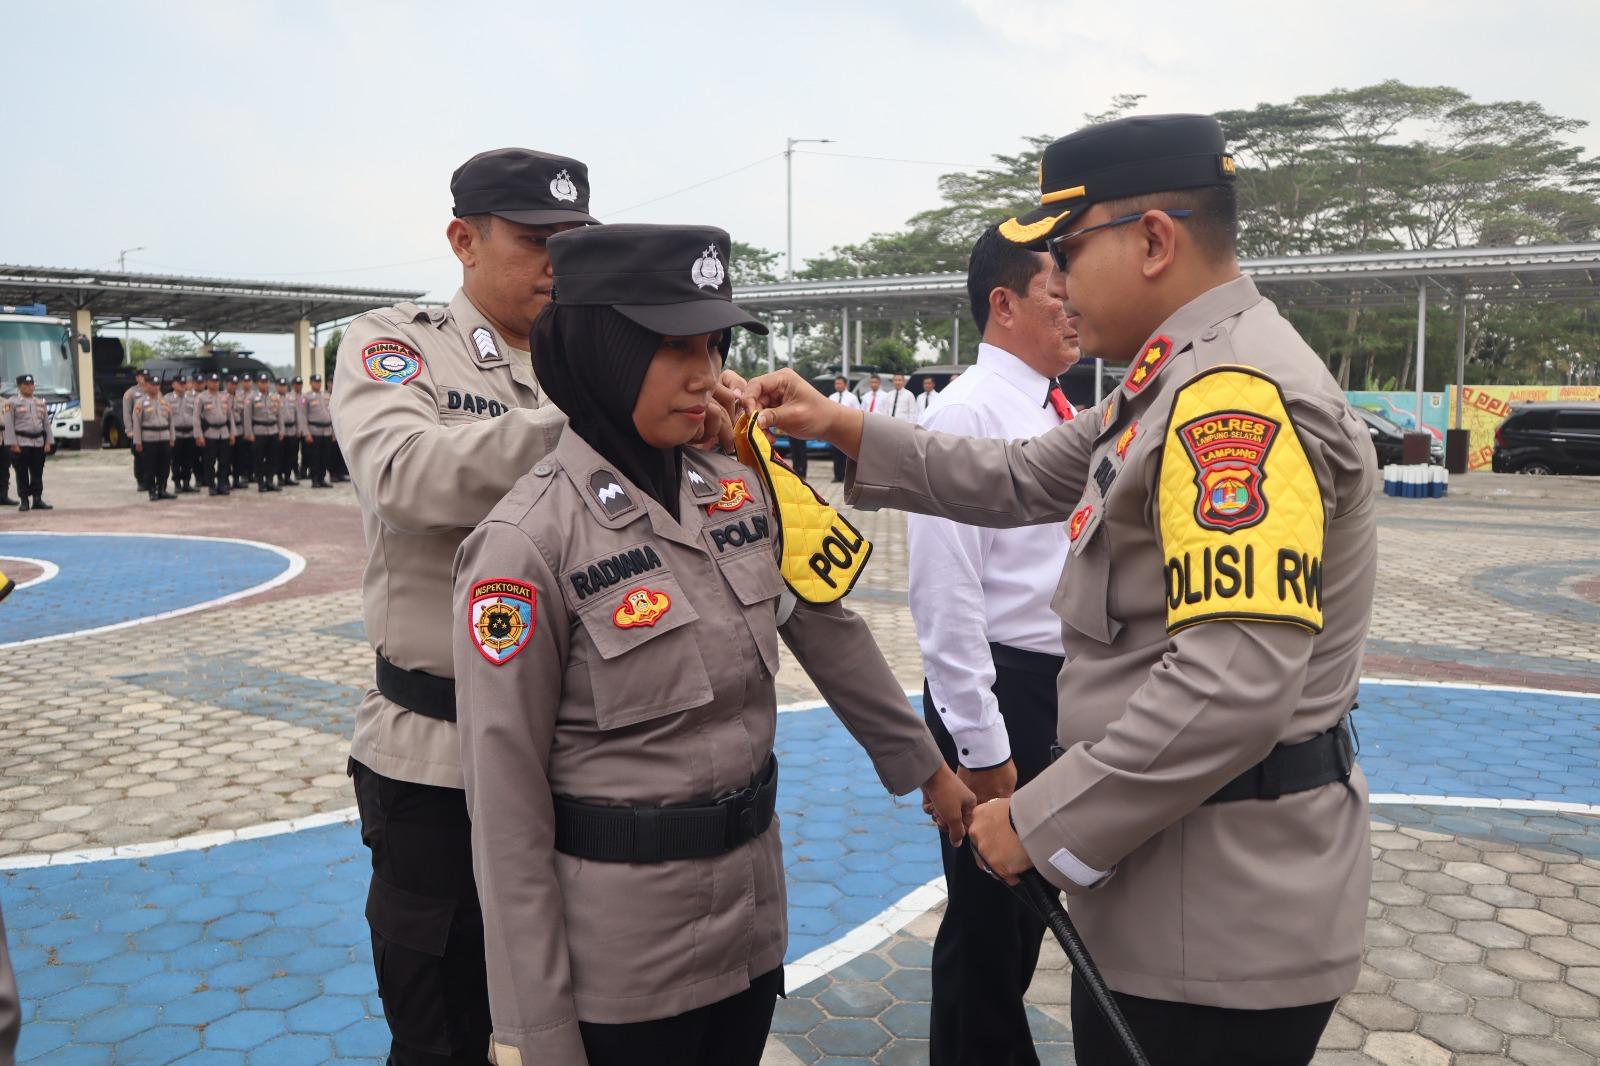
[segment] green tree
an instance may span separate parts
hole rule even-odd
[[[141,367],[152,358],[156,357],[155,349],[146,341],[139,339],[131,339],[125,356],[128,364],[135,367]]]
[[[342,340],[343,328],[335,328],[330,333],[323,345],[323,349],[325,369],[325,382],[331,382],[336,369],[339,347]]]
[[[190,335],[167,333],[157,338],[152,350],[153,358],[170,359],[190,357],[194,356],[198,350],[198,343]]]
[[[776,269],[779,253],[738,241],[732,241],[730,253],[730,269],[734,287],[779,281]]]

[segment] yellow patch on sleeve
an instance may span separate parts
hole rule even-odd
[[[1158,492],[1169,634],[1211,620],[1244,620],[1289,623],[1320,633],[1324,624],[1322,594],[1325,514],[1319,486],[1275,381],[1245,367],[1221,367],[1202,374],[1183,385],[1174,401],[1164,444]]]
[[[799,599],[815,604],[833,603],[847,595],[861,575],[872,552],[872,543],[829,504],[772,451],[770,440],[747,413],[734,426],[738,459],[757,473],[767,489],[776,515],[778,564],[786,584]]]

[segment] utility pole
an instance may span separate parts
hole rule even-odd
[[[125,316],[125,336],[124,361],[131,361],[131,332],[129,319]],[[120,251],[118,256],[119,262],[119,272],[126,273],[125,264],[126,254],[147,249],[144,245]]]
[[[128,253],[144,250],[148,250],[144,245],[138,247],[130,248],[120,251],[118,256],[119,262],[119,272],[126,272],[125,260]]]
[[[793,202],[792,159],[795,145],[805,143],[835,143],[830,139],[802,138],[804,139],[787,138],[784,155],[786,160],[787,220],[786,280],[792,280],[794,276],[793,245]]]

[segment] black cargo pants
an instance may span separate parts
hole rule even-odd
[[[485,1063],[491,1036],[482,917],[472,869],[469,819],[464,791],[390,779],[351,759],[347,768],[354,781],[363,842],[370,848],[373,870],[366,910],[380,995],[392,1037],[389,1066],[450,1066]]]

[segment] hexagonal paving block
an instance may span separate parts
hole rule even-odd
[[[1349,994],[1340,1001],[1340,1011],[1365,1029],[1373,1031],[1408,1031],[1415,1027],[1418,1013],[1411,1008],[1386,996],[1370,994]]]
[[[1549,1014],[1563,1018],[1591,1018],[1600,1017],[1600,1001],[1596,997],[1567,984],[1556,982],[1526,982],[1519,988],[1519,999]]]
[[[902,968],[895,970],[883,979],[884,986],[898,1000],[910,1002],[926,1002],[931,1000],[931,970],[918,968]]]
[[[1405,948],[1378,948],[1366,952],[1366,965],[1394,978],[1419,979],[1430,978],[1434,976],[1438,968],[1437,964],[1425,956]]]
[[[333,1039],[336,1052],[341,1056],[368,1061],[382,1060],[389,1054],[391,1043],[390,1031],[382,1018],[368,1017],[334,1034]]]
[[[105,985],[83,985],[51,996],[41,1002],[38,1007],[38,1016],[40,1020],[74,1022],[122,1003],[123,995],[121,988]],[[23,994],[31,994],[25,976],[20,986]]]
[[[839,1018],[873,1018],[880,1014],[893,1003],[893,997],[879,984],[866,982],[842,981],[836,979],[831,986],[816,997],[817,1004],[830,1015]]]
[[[1473,996],[1510,996],[1515,992],[1516,983],[1508,976],[1476,966],[1462,965],[1447,965],[1441,970],[1440,981]]]
[[[1453,924],[1452,920],[1438,911],[1422,906],[1389,907],[1385,916],[1388,921],[1414,933],[1437,933],[1449,931]]]
[[[205,1047],[229,1050],[248,1050],[258,1048],[285,1033],[286,1023],[282,1010],[241,1010],[207,1027],[204,1037]]]
[[[1497,916],[1499,922],[1528,935],[1541,935],[1562,936],[1568,933],[1568,925],[1564,920],[1540,910],[1527,908],[1507,908],[1500,911]]]
[[[1567,966],[1600,966],[1600,949],[1565,936],[1535,936],[1530,939],[1528,948],[1540,955]]]
[[[892,945],[888,952],[892,961],[900,967],[928,968],[931,964],[932,943],[914,940],[902,940]]]
[[[1470,1000],[1465,994],[1437,980],[1423,981],[1408,980],[1396,982],[1391,991],[1393,997],[1421,1012],[1439,1014],[1458,1014],[1466,1012]]]
[[[771,1027],[772,1032],[804,1035],[823,1020],[822,1012],[810,998],[799,998],[792,994],[789,998],[778,1000]]]
[[[817,1049],[829,1055],[866,1057],[873,1055],[889,1041],[889,1033],[873,1019],[850,1018],[829,1020],[820,1025],[809,1034],[809,1040]]]
[[[1557,963],[1525,949],[1491,950],[1487,952],[1485,961],[1488,968],[1519,981],[1550,981],[1559,979],[1561,968]]]
[[[1545,1035],[1553,1030],[1552,1021],[1546,1014],[1516,999],[1486,999],[1475,1002],[1472,1011],[1474,1016],[1508,1035]]]
[[[242,1000],[238,993],[230,989],[217,989],[187,995],[172,1001],[162,1008],[161,1020],[168,1025],[204,1026],[214,1022],[240,1009]]]
[[[1458,923],[1455,934],[1484,948],[1499,949],[1511,949],[1523,947],[1527,942],[1527,937],[1522,933],[1506,925],[1489,921],[1466,921]]]
[[[1483,955],[1484,949],[1453,934],[1447,933],[1425,933],[1414,936],[1411,947],[1417,952],[1436,961],[1446,963],[1465,963],[1478,961]]]
[[[865,953],[847,963],[834,969],[832,975],[836,981],[879,981],[891,971],[891,964],[875,953]]]
[[[175,1061],[200,1048],[200,1033],[193,1026],[163,1025],[148,1029],[136,1036],[120,1043],[115,1047],[116,1061],[161,1066]]]
[[[335,1033],[360,1020],[366,1016],[365,1006],[358,997],[324,995],[292,1009],[286,1014],[290,1032],[328,1034]]]
[[[1594,1060],[1588,1055],[1566,1044],[1548,1038],[1516,1037],[1511,1040],[1508,1052],[1511,1060],[1524,1066],[1593,1066]]]
[[[1507,1038],[1498,1030],[1475,1018],[1457,1015],[1430,1015],[1422,1018],[1418,1032],[1442,1046],[1456,1053],[1495,1053],[1500,1052]]]
[[[879,1019],[882,1025],[897,1038],[925,1038],[929,1037],[930,1015],[930,1006],[926,1003],[903,1003],[896,1003],[885,1011]]]
[[[273,1010],[284,1010],[305,1003],[318,996],[321,990],[315,980],[305,977],[283,976],[266,980],[247,989],[244,994],[244,1005],[249,1008]]]
[[[246,1058],[250,1066],[323,1066],[332,1056],[332,1043],[328,1037],[299,1034],[289,1034],[278,1038],[250,1052]]]
[[[149,1029],[157,1023],[159,1015],[156,1007],[139,1005],[123,1005],[111,1008],[78,1023],[75,1030],[75,1041],[84,1044],[117,1044]]]
[[[1363,1048],[1367,1056],[1384,1066],[1451,1066],[1451,1053],[1425,1037],[1415,1033],[1382,1032],[1371,1034]]]

